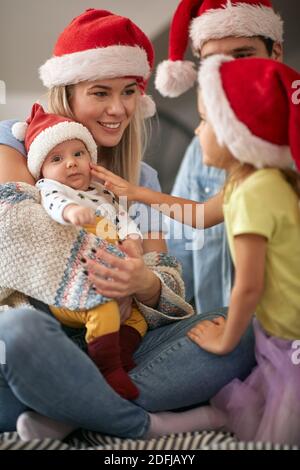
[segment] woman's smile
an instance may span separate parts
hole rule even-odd
[[[99,125],[109,132],[115,132],[119,130],[121,126],[122,123],[120,122],[101,122],[97,121]]]

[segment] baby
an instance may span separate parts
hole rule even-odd
[[[46,113],[39,104],[34,104],[30,118],[28,118],[25,139],[25,146],[28,153],[28,169],[37,181],[36,186],[40,189],[42,204],[50,217],[59,223],[83,226],[88,231],[114,244],[129,238],[134,239],[141,249],[141,234],[135,223],[129,217],[126,211],[119,206],[112,192],[108,191],[101,184],[91,181],[90,165],[97,162],[97,146],[90,132],[83,125],[66,118]],[[91,310],[76,311],[50,306],[50,310],[62,324],[72,327],[86,327],[86,339],[89,355],[98,367],[109,384],[123,397],[132,400],[137,398],[139,391],[126,372],[135,366],[132,356],[147,328],[146,322],[136,306],[132,307],[131,315],[124,325],[120,326],[120,314],[117,300],[112,300]],[[16,136],[16,126],[12,131]]]

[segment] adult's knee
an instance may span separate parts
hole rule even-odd
[[[24,342],[25,339],[27,344],[29,342],[34,345],[38,338],[40,343],[49,326],[57,326],[57,321],[50,316],[42,312],[29,308],[21,308],[19,309],[10,309],[0,314],[0,339],[6,346],[6,348],[14,349],[18,344]]]

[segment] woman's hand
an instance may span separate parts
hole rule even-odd
[[[221,316],[210,321],[206,320],[200,322],[190,330],[187,334],[188,337],[203,349],[209,352],[220,355],[225,354],[230,351],[226,351],[222,343],[224,332],[225,330],[226,320]]]
[[[91,172],[92,176],[100,180],[104,181],[104,186],[109,190],[119,197],[126,196],[130,201],[135,200],[136,193],[138,189],[138,187],[130,183],[101,166],[93,164],[91,164]]]
[[[143,254],[143,243],[141,238],[136,234],[129,234],[127,238],[122,241],[122,251],[127,252],[132,252],[133,249],[136,254],[138,253],[141,257]]]
[[[103,262],[107,263],[109,267],[104,266],[95,260],[87,260],[86,264],[89,279],[99,293],[107,297],[114,298],[121,298],[127,296],[134,295],[142,302],[146,303],[146,300],[153,297],[153,290],[154,282],[159,282],[155,286],[158,296],[160,295],[160,281],[147,267],[144,262],[141,252],[134,240],[127,240],[124,249],[120,244],[120,248],[127,256],[123,259],[109,253],[103,249],[98,249],[96,257]]]

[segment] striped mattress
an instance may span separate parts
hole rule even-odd
[[[114,437],[105,436],[97,433],[82,430],[75,433],[63,442],[51,439],[35,440],[24,442],[19,439],[17,433],[6,433],[0,434],[0,450],[105,450],[162,450],[257,450],[298,450],[297,446],[280,445],[264,443],[238,442],[232,434],[217,432],[200,432],[172,435],[150,440],[141,440],[121,439]]]

